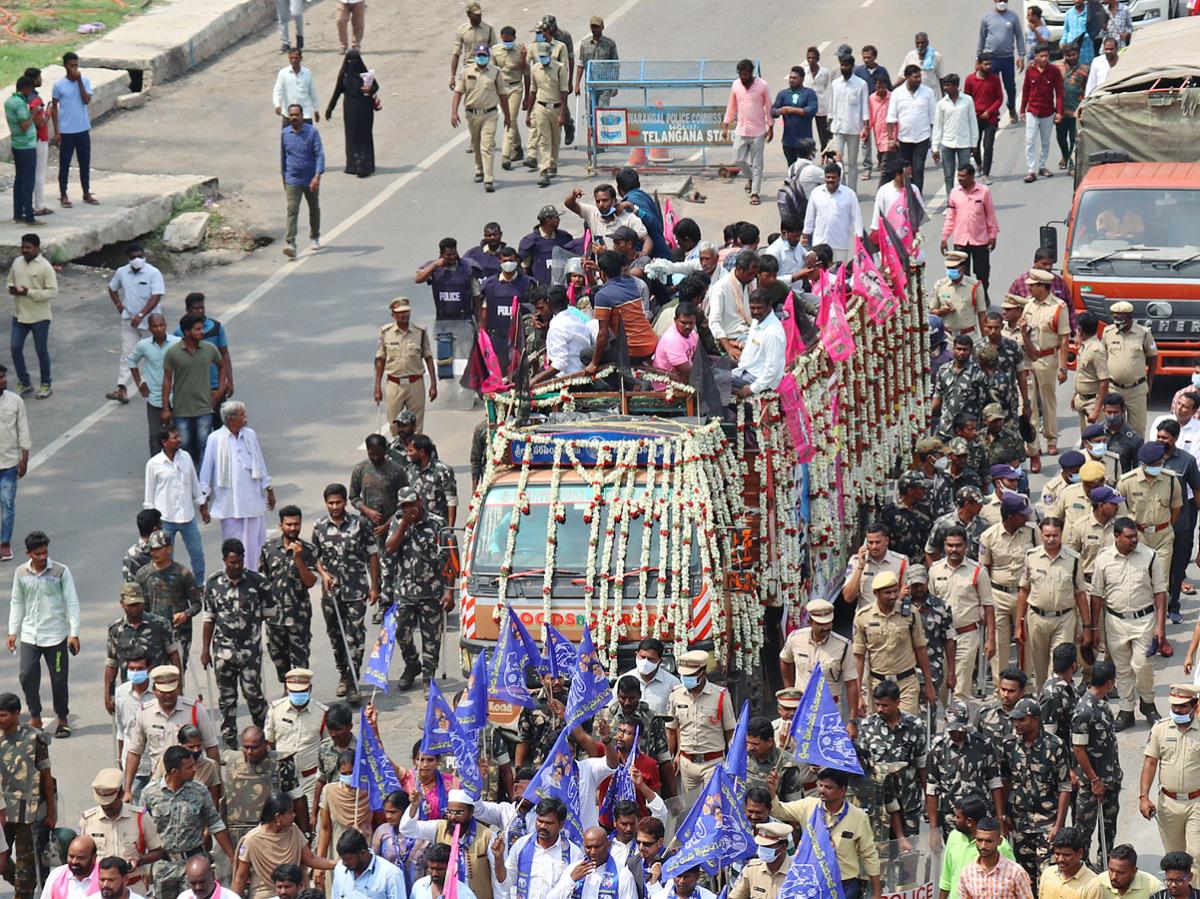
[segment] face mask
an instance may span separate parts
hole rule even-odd
[[[136,272],[141,270],[144,267],[145,261],[143,257],[138,257],[131,259],[129,264],[131,269]]]
[[[961,276],[961,271],[957,269],[946,269],[946,275],[950,280],[954,281],[958,280]]]
[[[506,273],[511,273],[517,271],[518,263],[515,261],[506,261],[500,263],[501,270]]]
[[[135,685],[139,685],[147,683],[149,679],[149,671],[144,669],[142,670],[131,670],[127,672],[129,682]]]
[[[339,774],[339,781],[343,784],[349,787],[355,786],[353,774]]]
[[[780,852],[779,848],[763,846],[757,846],[757,857],[769,864],[773,862],[778,858]]]
[[[1173,712],[1171,712],[1172,721],[1176,724],[1181,726],[1185,726],[1191,723],[1193,717],[1190,713],[1180,714]]]
[[[1004,12],[1007,8],[1008,4],[1005,0],[1001,0],[995,4],[997,11]]]
[[[1191,376],[1191,382],[1193,386],[1200,387],[1200,373],[1193,373]]]
[[[1106,416],[1106,425],[1113,428],[1118,427],[1123,423],[1123,416]]]
[[[681,674],[680,679],[682,684],[686,689],[691,690],[699,686],[700,680],[699,675],[693,674]]]
[[[191,755],[194,760],[198,761],[203,753],[199,750],[195,751],[191,751]]]
[[[941,457],[934,464],[936,469],[941,472],[945,472],[949,467],[950,461],[948,457]]]
[[[1145,473],[1150,476],[1156,476],[1162,473],[1164,467],[1160,465],[1146,465],[1144,468]]]
[[[616,206],[614,205],[607,210],[600,212],[601,216],[606,219],[611,218],[616,215]]]
[[[1072,484],[1079,483],[1081,479],[1079,473],[1068,475],[1068,482]]]
[[[539,59],[539,63],[544,66],[549,66],[551,59],[549,56],[540,56]]]
[[[476,63],[480,66],[487,66],[491,57],[484,55],[477,55],[475,58]]]
[[[1107,451],[1107,446],[1106,442],[1099,442],[1097,443],[1093,443],[1089,451],[1094,457],[1099,458],[1103,456]]]
[[[515,49],[515,41],[505,41],[501,43],[503,43],[503,47],[508,50]]]
[[[288,696],[292,705],[298,708],[307,705],[310,699],[310,691],[288,691]]]
[[[651,676],[658,668],[660,663],[656,663],[649,659],[638,657],[635,664],[637,671],[644,676]]]

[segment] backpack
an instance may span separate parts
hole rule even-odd
[[[804,222],[807,205],[807,198],[804,190],[795,177],[787,177],[777,193],[777,205],[781,221],[791,219],[800,222]]]

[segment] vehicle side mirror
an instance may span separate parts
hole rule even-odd
[[[1056,261],[1058,258],[1058,249],[1057,230],[1055,226],[1048,224],[1040,227],[1039,232],[1039,244],[1040,248],[1051,253]]]

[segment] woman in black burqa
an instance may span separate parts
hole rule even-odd
[[[340,96],[345,96],[343,113],[346,163],[344,171],[364,179],[375,171],[373,137],[373,122],[376,109],[376,96],[380,85],[376,79],[367,87],[362,76],[368,71],[359,50],[352,49],[346,52],[326,114],[327,120],[332,120],[333,113]]]

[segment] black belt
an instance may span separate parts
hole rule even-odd
[[[994,590],[998,590],[1002,592],[1009,593],[1016,592],[1018,585],[1015,584],[1011,585],[1003,585],[992,583],[991,586]]]
[[[180,851],[174,851],[164,850],[164,859],[175,861],[182,861],[198,855],[205,854],[206,849],[201,845],[188,850]]]
[[[540,105],[547,108],[554,109],[558,108],[563,104],[559,103],[550,103],[543,101],[535,101]]]
[[[1152,605],[1135,612],[1120,613],[1115,611],[1110,607],[1105,606],[1105,610],[1110,614],[1122,620],[1136,620],[1147,616],[1155,612],[1155,607]]]
[[[1078,397],[1086,401],[1089,401],[1095,398],[1098,394],[1077,394]]]
[[[1120,384],[1114,381],[1115,386],[1121,389],[1131,389],[1147,382],[1147,377],[1141,377],[1140,379],[1130,384]]]
[[[916,670],[913,667],[905,671],[893,674],[888,674],[878,673],[874,671],[870,671],[870,676],[874,679],[883,681],[888,680],[900,681],[914,675]]]
[[[1074,609],[1068,609],[1060,611],[1051,611],[1042,609],[1032,605],[1028,605],[1028,609],[1041,617],[1055,619],[1060,618],[1071,613]]]
[[[494,106],[487,109],[480,109],[466,108],[466,112],[469,114],[488,114],[494,112],[498,109],[498,106]]]

